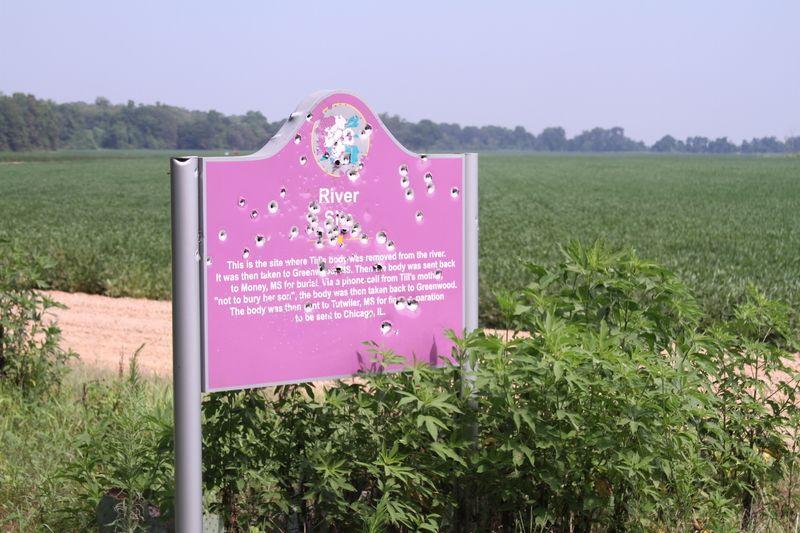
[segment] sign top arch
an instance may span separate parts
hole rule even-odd
[[[238,159],[257,159],[271,157],[283,150],[289,143],[294,142],[295,136],[302,133],[307,123],[312,123],[312,131],[321,122],[335,114],[337,110],[345,113],[355,111],[353,115],[362,119],[365,126],[369,126],[365,132],[363,127],[359,130],[355,129],[354,133],[358,135],[365,133],[369,135],[377,129],[400,150],[410,156],[420,157],[426,154],[416,153],[402,145],[391,133],[376,113],[357,95],[352,92],[344,90],[326,90],[314,92],[302,100],[276,133],[258,150],[252,154],[234,157]],[[461,157],[465,154],[432,154],[433,157]]]

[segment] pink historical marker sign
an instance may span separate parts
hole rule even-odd
[[[476,193],[467,176],[474,171],[475,156],[461,154],[425,156],[408,151],[395,140],[379,119],[361,100],[351,94],[336,92],[311,96],[258,153],[242,157],[200,158],[201,304],[204,389],[210,391],[347,376],[371,369],[373,355],[364,343],[369,341],[406,357],[437,364],[440,356],[448,356],[453,345],[443,332],[471,327],[467,299],[476,299],[477,274],[470,275],[468,252],[473,256],[469,232],[477,229],[477,213],[468,216],[469,195]]]

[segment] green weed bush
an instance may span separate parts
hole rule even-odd
[[[650,530],[659,526],[681,530],[694,523],[717,531],[753,524],[756,499],[762,506],[777,495],[777,480],[792,479],[797,463],[797,375],[788,365],[798,347],[791,339],[788,309],[752,291],[747,302],[736,310],[735,319],[706,331],[701,328],[702,315],[686,288],[668,271],[633,254],[612,252],[599,244],[587,247],[574,242],[565,251],[565,261],[552,270],[528,264],[532,280],[523,293],[499,298],[511,328],[532,332],[532,336],[503,342],[498,339],[476,339],[477,384],[482,445],[476,454],[480,485],[496,487],[495,497],[484,499],[481,509],[501,510],[508,525],[526,508],[522,521],[559,530],[597,527]],[[797,516],[795,486],[784,495],[789,506],[767,505],[760,520],[781,519],[773,513]]]
[[[172,416],[171,389],[165,381],[139,375],[136,369],[114,375],[78,365],[71,366],[61,385],[44,398],[33,399],[24,391],[0,381],[0,532],[48,531],[69,532],[97,531],[96,509],[101,498],[108,493],[126,495],[120,502],[118,529],[125,531],[141,531],[139,520],[146,502],[157,504],[163,514],[168,515],[172,508]]]
[[[405,373],[364,375],[363,379],[315,390],[308,385],[210,395],[205,400],[205,483],[212,507],[223,514],[230,530],[471,530],[670,530],[751,528],[755,524],[785,524],[797,517],[797,376],[787,364],[797,349],[789,327],[790,311],[753,291],[732,320],[708,329],[702,326],[703,315],[684,285],[667,270],[628,253],[574,243],[564,249],[564,261],[552,269],[528,264],[529,283],[524,291],[497,297],[510,328],[531,334],[505,339],[476,333],[458,341],[455,359],[476,369],[464,382],[457,365],[434,369],[422,363]],[[384,366],[396,361],[394,354],[376,352],[376,362]]]
[[[335,383],[209,394],[203,398],[205,495],[207,508],[223,516],[228,531],[731,531],[792,531],[800,517],[798,482],[798,373],[790,366],[798,351],[792,310],[752,290],[726,321],[711,323],[685,286],[669,271],[630,252],[574,242],[563,249],[563,261],[550,267],[525,264],[527,283],[522,291],[497,295],[497,304],[511,333],[507,338],[477,332],[456,340],[452,363],[433,368],[421,362],[400,373],[374,373]],[[134,365],[124,378],[88,383],[70,412],[61,396],[21,413],[14,396],[0,396],[0,444],[22,454],[19,435],[27,418],[47,420],[65,413],[70,436],[59,456],[67,461],[43,498],[51,507],[34,516],[56,530],[85,530],[94,527],[94,510],[100,498],[111,491],[125,495],[117,528],[122,531],[142,530],[142,507],[155,503],[169,522],[172,506],[171,404],[168,389],[155,389],[140,379]],[[0,480],[10,480],[10,491],[0,483],[0,497],[27,502],[14,487],[25,487],[22,474],[0,453]],[[402,360],[371,345],[377,370]]]
[[[456,502],[453,490],[467,465],[461,454],[470,444],[461,432],[463,401],[456,392],[459,374],[452,365],[440,370],[420,364],[401,374],[377,374],[357,383],[339,383],[331,388],[315,391],[310,385],[278,387],[272,395],[262,391],[236,392],[210,395],[205,402],[205,480],[208,492],[220,494],[213,507],[222,514],[233,531],[238,523],[256,525],[265,530],[298,528],[342,531],[365,527],[379,532],[390,526],[403,529],[439,531],[441,523],[451,523]],[[397,362],[396,356],[385,354],[378,356],[383,364]]]
[[[84,385],[79,403],[81,407],[80,425],[81,431],[75,440],[72,460],[57,472],[57,481],[68,490],[57,492],[55,509],[47,514],[49,519],[60,530],[85,531],[108,525],[95,523],[95,509],[104,495],[113,495],[119,499],[114,525],[118,531],[132,532],[146,530],[141,526],[149,514],[148,506],[155,506],[164,524],[170,524],[174,487],[173,478],[172,403],[169,389],[156,387],[142,378],[137,367],[137,353],[131,358],[128,371],[114,380],[94,380]]]
[[[46,394],[61,382],[67,361],[73,354],[62,349],[59,344],[61,332],[47,311],[63,306],[44,295],[38,289],[44,287],[43,275],[49,266],[39,258],[27,255],[7,241],[0,239],[0,382],[12,385],[30,394]]]

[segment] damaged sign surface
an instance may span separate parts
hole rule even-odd
[[[372,349],[390,350],[409,359],[438,365],[450,355],[452,344],[445,332],[475,328],[477,309],[477,157],[473,154],[422,155],[405,150],[390,134],[377,115],[351,93],[335,92],[311,95],[261,150],[249,156],[197,158],[200,236],[196,258],[200,269],[200,324],[204,391],[215,391],[347,376],[376,369]]]

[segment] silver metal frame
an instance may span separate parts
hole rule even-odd
[[[174,432],[175,448],[175,506],[176,532],[198,533],[202,531],[202,441],[201,418],[201,360],[200,303],[201,297],[200,274],[202,266],[199,224],[199,164],[197,157],[171,159],[172,233],[173,335]]]
[[[464,237],[464,246],[463,250],[465,295],[464,299],[465,315],[464,323],[466,330],[470,332],[478,328],[478,297],[479,285],[478,256],[479,234],[479,201],[478,178],[478,153],[469,153],[465,155],[464,168],[464,211],[465,215],[463,227]]]

